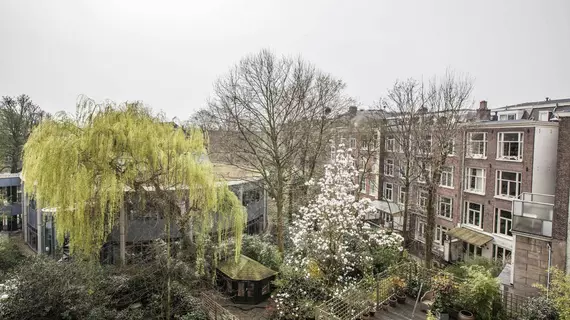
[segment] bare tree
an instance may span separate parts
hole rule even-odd
[[[445,165],[449,155],[454,152],[454,142],[461,131],[461,124],[466,118],[467,113],[473,104],[471,96],[473,89],[473,81],[469,76],[457,74],[448,70],[442,79],[435,78],[427,84],[422,93],[421,108],[413,136],[415,147],[419,154],[417,163],[426,182],[428,194],[427,205],[427,223],[425,233],[425,261],[426,267],[431,267],[433,242],[434,236],[436,212],[435,207],[437,203],[437,190],[440,183],[442,170]]]
[[[404,237],[404,245],[408,246],[410,237],[408,227],[410,212],[410,201],[411,187],[421,176],[421,172],[417,165],[418,149],[414,148],[413,143],[420,112],[422,105],[422,85],[419,81],[412,79],[404,81],[397,81],[392,88],[388,90],[387,96],[381,99],[377,107],[383,110],[382,114],[385,125],[382,127],[385,139],[395,153],[393,157],[399,168],[398,174],[401,181],[401,186],[405,188],[406,192],[403,201],[398,201],[403,208],[402,236]]]
[[[3,161],[6,161],[5,165],[0,171],[9,168],[11,173],[15,173],[20,171],[22,166],[22,150],[32,130],[41,120],[47,114],[40,109],[27,95],[23,94],[14,98],[5,95],[0,102],[0,155]]]
[[[312,65],[299,58],[279,58],[266,49],[258,53],[244,58],[224,76],[215,83],[213,96],[208,111],[215,119],[218,133],[222,138],[218,149],[226,161],[244,169],[258,172],[262,175],[264,186],[269,194],[274,200],[276,208],[277,240],[279,248],[282,252],[285,246],[283,242],[287,196],[294,196],[294,192],[288,193],[292,186],[302,185],[313,176],[317,164],[327,146],[326,136],[334,117],[343,106],[346,100],[342,94],[344,83],[318,70]]]

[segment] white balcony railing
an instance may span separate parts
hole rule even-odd
[[[548,195],[528,193],[522,193],[517,199],[513,199],[512,207],[513,217],[513,231],[517,231],[546,237],[552,237],[552,227],[554,200],[554,195]]]

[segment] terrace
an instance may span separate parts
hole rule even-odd
[[[522,193],[518,198],[513,200],[513,205],[512,209],[513,215],[513,231],[543,237],[552,237],[552,227],[554,200],[554,195],[548,195],[529,193]]]

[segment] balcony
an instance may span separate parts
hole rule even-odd
[[[552,226],[554,199],[554,195],[548,195],[528,193],[522,193],[517,199],[513,199],[512,211],[513,213],[513,231],[525,233],[545,237],[552,237]]]

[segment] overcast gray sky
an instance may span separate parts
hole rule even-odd
[[[475,100],[487,99],[491,107],[537,100],[570,97],[570,0],[537,1],[532,0],[486,1],[272,1],[268,0],[184,1],[41,1],[1,0],[0,7],[0,95],[29,94],[38,105],[50,112],[61,110],[73,111],[78,94],[85,94],[96,99],[141,100],[172,117],[187,118],[192,111],[204,106],[215,80],[246,54],[268,47],[278,54],[301,55],[321,69],[343,79],[348,84],[346,92],[367,106],[379,98],[396,79],[429,77],[444,73],[447,67],[471,74],[475,79]]]

